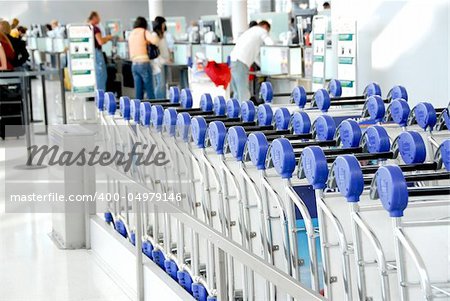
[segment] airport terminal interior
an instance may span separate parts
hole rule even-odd
[[[263,301],[430,301],[450,299],[450,0],[90,0],[0,0],[0,247],[0,301]]]

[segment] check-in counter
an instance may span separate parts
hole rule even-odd
[[[128,42],[126,41],[118,41],[116,44],[116,56],[122,59],[127,60],[130,58],[129,55],[129,51]]]
[[[282,45],[269,45],[265,46],[262,46],[260,52],[261,73],[265,75],[283,75],[281,74],[301,76],[303,75],[302,52],[302,47],[298,45],[290,45],[286,46]]]
[[[203,46],[205,45],[198,44],[194,44],[187,42],[175,42],[173,50],[174,58],[174,64],[179,65],[186,65],[189,63],[189,59],[193,57],[195,53],[200,52],[204,53],[204,49]]]
[[[66,58],[65,53],[67,48],[69,44],[68,39],[60,38],[52,38],[46,37],[42,38],[32,37],[28,37],[27,42],[27,46],[29,50],[33,65],[39,65],[44,64],[49,67],[54,68],[64,68],[66,65]],[[47,75],[47,79],[51,79],[54,80],[58,79],[58,75]]]
[[[217,63],[227,63],[228,59],[228,57],[234,47],[234,44],[229,44],[215,43],[213,44],[204,44],[205,54],[206,58],[210,61],[214,61]]]

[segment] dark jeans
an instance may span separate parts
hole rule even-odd
[[[132,63],[132,72],[134,80],[135,89],[135,93],[136,99],[144,99],[144,91],[145,89],[147,99],[154,99],[155,97],[154,91],[153,80],[152,68],[150,62],[143,63]]]

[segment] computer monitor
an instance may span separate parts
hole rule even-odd
[[[220,24],[221,30],[222,42],[226,43],[229,41],[231,41],[233,36],[231,19],[229,18],[220,18]]]
[[[203,21],[201,24],[201,28],[203,32],[206,32],[211,31],[216,32],[216,28],[215,21],[211,21],[213,20],[209,21]]]

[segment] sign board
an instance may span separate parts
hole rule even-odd
[[[71,24],[67,26],[69,45],[69,58],[68,62],[72,85],[72,92],[79,94],[89,94],[94,93],[96,86],[95,63],[95,55],[93,29],[90,25],[79,25]]]
[[[324,16],[316,15],[313,20],[313,38],[312,45],[313,49],[312,82],[312,90],[315,91],[324,87],[326,78],[325,71],[326,57],[326,37],[328,25],[328,18]]]
[[[336,24],[336,31],[338,35],[337,49],[338,65],[337,75],[342,85],[342,95],[357,95],[356,53],[357,49],[356,36],[356,22],[354,19],[342,18],[338,18]]]

